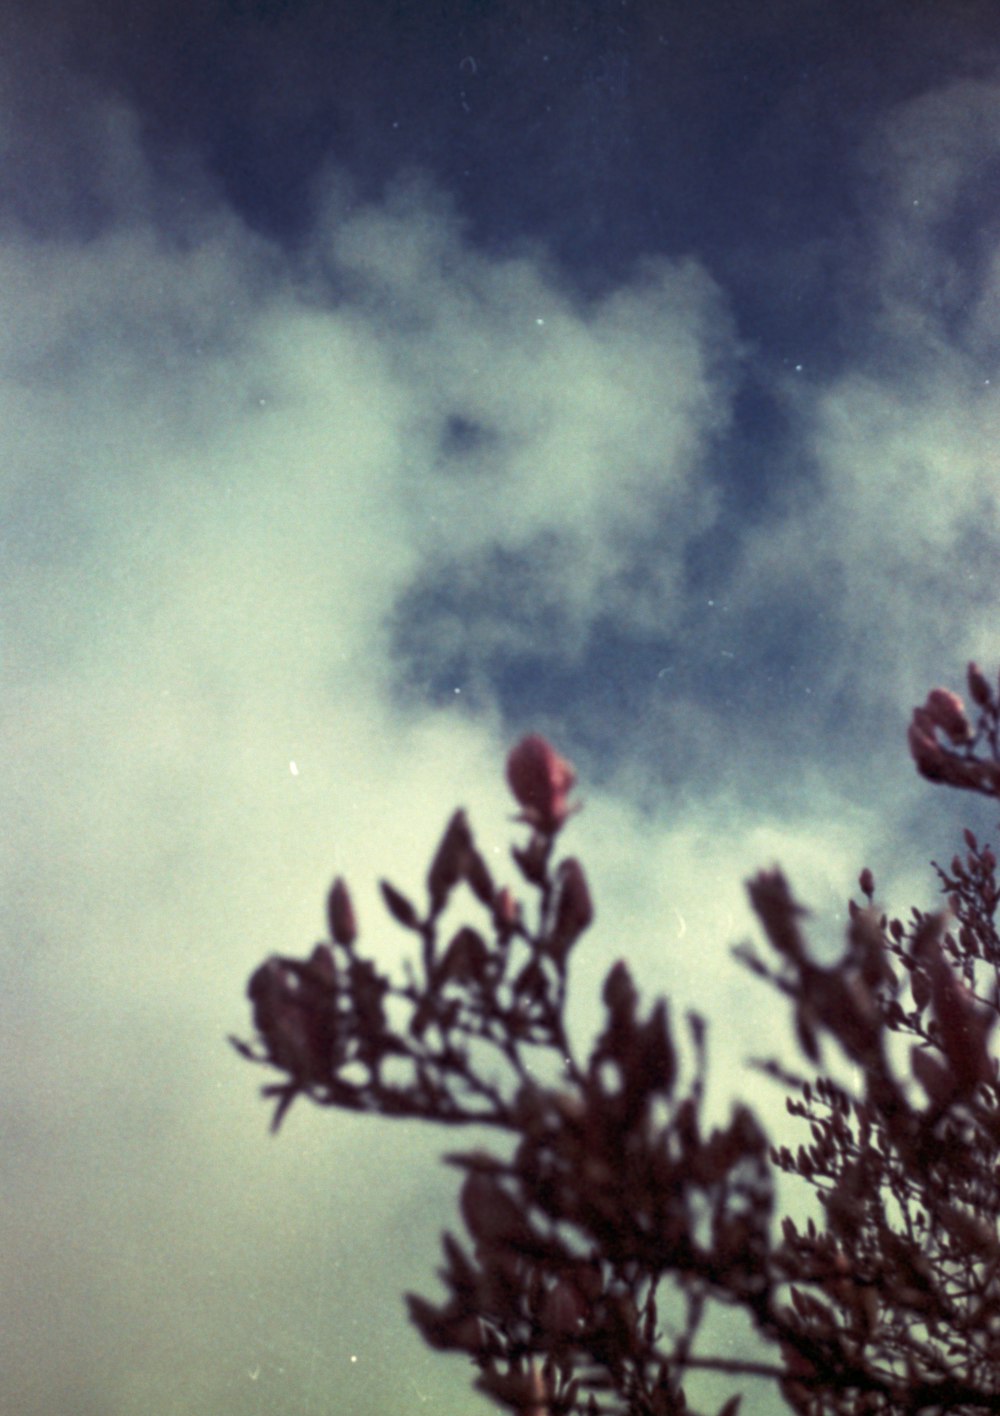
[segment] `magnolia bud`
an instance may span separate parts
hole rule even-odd
[[[467,926],[460,929],[447,947],[436,975],[437,983],[442,984],[451,981],[459,983],[481,982],[485,977],[489,960],[489,951],[484,939],[473,929]]]
[[[469,858],[475,848],[464,811],[460,810],[454,813],[447,827],[430,868],[427,883],[432,905],[436,911],[443,906],[450,892],[465,874]]]
[[[859,886],[862,892],[870,901],[874,894],[875,885],[872,871],[866,866],[861,872],[859,878]]]
[[[342,878],[338,876],[335,880],[328,896],[327,905],[327,916],[331,934],[336,943],[346,946],[352,944],[357,936],[356,918],[348,889]]]
[[[558,873],[559,894],[557,898],[555,924],[548,942],[550,951],[560,967],[564,964],[569,950],[578,937],[586,930],[593,920],[594,912],[585,875],[579,861],[573,857],[561,863]]]
[[[522,810],[522,818],[545,835],[554,835],[564,823],[570,811],[568,796],[576,780],[574,769],[541,735],[533,734],[524,738],[510,753],[507,762],[507,781]]]
[[[972,1090],[977,1084],[991,1080],[992,1074],[986,1041],[993,1020],[988,1013],[979,1010],[970,992],[958,979],[943,957],[939,956],[931,976],[934,1011],[940,1033],[941,1045],[951,1073],[959,1090],[965,1093]]]
[[[924,709],[931,717],[935,726],[941,728],[955,745],[968,741],[972,734],[962,699],[952,691],[940,688],[936,688],[929,693]]]
[[[474,1238],[485,1245],[501,1245],[525,1240],[528,1235],[528,1226],[517,1204],[494,1177],[481,1171],[471,1171],[463,1185],[460,1198],[460,1208],[467,1227]]]
[[[520,906],[509,887],[505,886],[497,893],[493,903],[494,921],[503,934],[508,933],[516,927],[520,918]]]
[[[908,746],[918,771],[925,777],[933,781],[940,781],[945,776],[947,764],[946,754],[934,738],[926,733],[917,725],[916,714],[908,729]]]
[[[566,1279],[561,1279],[547,1292],[541,1308],[540,1317],[541,1324],[548,1334],[555,1337],[565,1337],[577,1331],[581,1322],[585,1316],[587,1306],[581,1293],[574,1283]]]
[[[975,703],[981,707],[987,706],[991,700],[991,694],[988,682],[976,663],[974,661],[969,663],[967,671],[967,682],[970,695]]]
[[[488,1366],[477,1379],[477,1386],[500,1403],[510,1408],[521,1416],[549,1416],[549,1400],[552,1394],[548,1380],[536,1363],[532,1363],[528,1370],[514,1369],[505,1372]]]

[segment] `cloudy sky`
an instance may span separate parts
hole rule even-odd
[[[892,911],[935,901],[929,856],[950,858],[960,822],[990,829],[990,810],[921,785],[904,750],[907,713],[935,682],[959,685],[970,656],[995,669],[1000,407],[1000,17],[990,3],[620,0],[440,0],[434,6],[294,0],[14,0],[0,17],[0,377],[2,460],[3,910],[2,1302],[0,1411],[25,1416],[404,1416],[484,1412],[462,1361],[427,1354],[405,1320],[403,1289],[434,1293],[440,1228],[452,1221],[454,1177],[435,1161],[449,1138],[297,1106],[275,1140],[254,1074],[224,1043],[248,1027],[245,976],[270,951],[306,952],[323,931],[323,895],[335,872],[349,877],[372,951],[391,959],[399,946],[376,901],[380,874],[414,890],[450,811],[463,803],[499,872],[513,828],[501,773],[506,749],[526,730],[542,730],[577,764],[586,805],[566,842],[588,865],[600,917],[577,958],[580,1027],[607,966],[625,954],[645,988],[710,1016],[715,1104],[749,1090],[766,1114],[777,1105],[742,1060],[786,1036],[773,1002],[729,960],[729,946],[753,931],[741,884],[754,869],[780,861],[813,911],[817,945],[834,950],[859,869],[869,864]]]

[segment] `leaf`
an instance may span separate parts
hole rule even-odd
[[[418,914],[409,899],[387,881],[383,879],[380,883],[381,893],[389,911],[399,924],[405,927],[419,932],[422,927]]]

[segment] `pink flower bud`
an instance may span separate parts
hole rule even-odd
[[[954,692],[937,687],[929,693],[925,706],[925,710],[932,720],[935,726],[939,728],[957,745],[968,741],[972,735],[963,700]]]
[[[865,867],[861,872],[859,878],[859,886],[863,894],[871,901],[874,894],[875,884],[873,874],[869,867]]]
[[[969,663],[967,671],[967,681],[970,695],[977,706],[984,707],[991,702],[991,694],[988,682],[976,663],[974,661]]]
[[[924,732],[917,722],[917,714],[920,710],[916,711],[907,733],[909,749],[918,770],[922,775],[932,781],[939,781],[944,779],[947,769],[947,761],[946,754],[934,737]]]
[[[341,877],[337,877],[329,893],[327,904],[327,916],[332,937],[337,943],[347,946],[353,943],[357,936],[357,926],[352,902],[347,886]]]
[[[553,835],[561,828],[571,810],[568,797],[576,779],[574,770],[569,762],[562,758],[545,738],[533,733],[525,738],[510,752],[507,763],[507,781],[522,810],[522,818],[545,835]]]

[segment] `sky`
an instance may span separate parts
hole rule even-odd
[[[498,875],[517,831],[502,776],[506,751],[526,731],[543,731],[577,767],[584,807],[565,837],[590,876],[598,918],[578,950],[573,1013],[584,1044],[604,972],[626,956],[644,993],[708,1017],[713,1108],[744,1095],[779,1127],[783,1100],[744,1066],[748,1056],[791,1047],[780,1008],[729,956],[754,929],[743,882],[779,862],[810,909],[817,952],[833,957],[864,864],[891,914],[936,903],[930,858],[951,859],[962,823],[990,834],[990,808],[921,783],[905,751],[908,712],[938,682],[961,689],[968,659],[996,671],[1000,388],[1000,14],[988,3],[457,0],[422,6],[270,0],[11,0],[0,16],[0,325],[2,792],[2,1246],[0,1413],[21,1416],[399,1416],[485,1413],[463,1361],[426,1352],[404,1314],[404,1290],[435,1296],[440,1230],[454,1225],[455,1175],[437,1162],[454,1137],[296,1104],[276,1139],[253,1073],[224,1040],[249,1031],[245,978],[268,953],[307,953],[323,933],[323,897],[335,873],[350,880],[365,941],[382,962],[403,950],[377,899],[381,875],[415,894],[448,815],[463,804]],[[751,1414],[775,1411],[775,1397],[747,1389]]]

